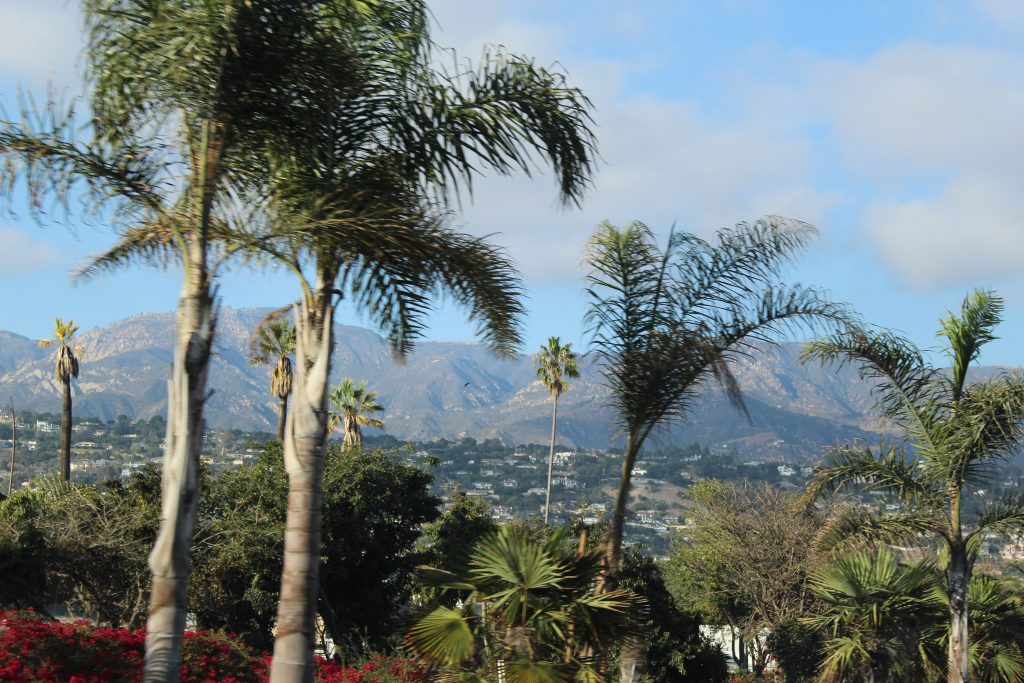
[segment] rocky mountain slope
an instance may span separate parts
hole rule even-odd
[[[534,377],[533,359],[525,355],[515,360],[497,359],[478,343],[423,342],[403,365],[393,360],[385,343],[373,332],[357,327],[337,326],[333,381],[345,376],[368,380],[387,410],[383,418],[391,435],[404,439],[454,438],[464,434],[479,438],[498,437],[508,443],[546,442],[550,427],[550,398]],[[656,437],[656,442],[698,442],[719,447],[732,445],[753,456],[813,457],[828,445],[855,438],[875,440],[884,425],[873,416],[870,387],[851,370],[800,365],[797,344],[785,344],[758,352],[738,363],[735,370],[748,402],[749,418],[734,410],[712,386],[686,423]],[[174,317],[171,313],[143,314],[79,335],[83,351],[80,377],[75,389],[75,415],[114,419],[118,414],[145,418],[165,411]],[[221,311],[209,385],[213,393],[208,403],[207,420],[211,427],[273,430],[275,402],[268,394],[269,369],[247,363],[247,341],[264,310],[225,308]],[[52,378],[52,352],[15,333],[0,331],[0,399],[6,407],[12,399],[18,408],[59,412],[59,390]],[[582,376],[560,400],[560,443],[603,449],[615,443],[615,426],[598,370],[585,361]]]

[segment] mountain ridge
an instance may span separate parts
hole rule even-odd
[[[375,332],[359,327],[336,325],[332,383],[345,376],[367,380],[385,409],[386,432],[405,440],[428,440],[440,437],[500,438],[507,443],[545,443],[549,437],[551,403],[547,392],[536,379],[532,356],[499,360],[482,343],[461,341],[421,341],[402,365],[393,361],[388,345]],[[749,418],[731,407],[718,390],[710,386],[685,423],[658,434],[654,442],[696,442],[719,448],[733,446],[753,457],[812,458],[825,447],[853,439],[877,440],[889,427],[875,415],[871,387],[851,369],[799,364],[797,344],[787,343],[762,349],[734,363],[734,372],[744,392]],[[75,388],[75,414],[110,420],[122,413],[134,419],[164,414],[176,315],[163,312],[139,314],[78,335],[82,348],[81,373]],[[269,369],[248,364],[248,341],[254,327],[269,309],[220,308],[210,375],[206,417],[209,427],[272,431],[277,401],[269,393]],[[59,388],[52,378],[52,350],[37,349],[35,341],[12,332],[0,331],[0,400],[26,409],[57,412],[60,404]],[[559,402],[559,442],[568,445],[603,449],[616,444],[614,417],[597,368],[584,359],[581,376]]]

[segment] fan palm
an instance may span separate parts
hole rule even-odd
[[[821,678],[828,681],[862,680],[868,683],[885,683],[892,680],[908,680],[921,666],[918,649],[935,625],[937,608],[934,592],[936,570],[928,563],[902,565],[889,551],[881,551],[876,555],[862,551],[840,557],[831,565],[811,573],[811,587],[821,604],[814,615],[803,618],[803,623],[826,632],[825,657],[821,666]]]
[[[988,576],[973,576],[969,586],[970,620],[972,628],[972,645],[970,650],[971,670],[976,679],[985,683],[1019,683],[1024,680],[1024,647],[1021,642],[1021,635],[1024,631],[1024,598],[1019,581]]]
[[[334,25],[388,23],[378,4],[328,0],[298,3],[287,0],[167,0],[82,0],[87,34],[87,73],[91,139],[83,140],[71,114],[25,112],[21,121],[0,124],[0,153],[5,158],[0,188],[9,192],[23,179],[35,210],[48,190],[66,202],[76,185],[83,184],[92,208],[112,201],[122,228],[119,243],[93,261],[87,273],[118,266],[133,259],[181,262],[183,271],[169,400],[161,526],[150,560],[153,577],[147,634],[145,681],[174,681],[178,679],[198,481],[197,466],[207,377],[215,325],[215,275],[223,259],[248,247],[248,202],[265,183],[264,142],[274,134],[299,138],[311,106],[334,109],[340,93],[348,92],[348,52],[326,50]]]
[[[422,578],[447,591],[457,591],[465,597],[455,608],[437,606],[412,625],[405,642],[428,663],[439,668],[442,680],[492,680],[488,675],[478,679],[470,673],[482,667],[503,669],[507,683],[589,681],[600,680],[595,660],[583,653],[603,650],[613,642],[636,632],[646,613],[646,605],[641,597],[625,588],[597,595],[591,590],[600,570],[602,549],[585,550],[568,559],[564,557],[565,533],[556,533],[543,544],[530,539],[526,532],[507,526],[476,544],[465,572],[455,573],[427,567],[421,568]]]
[[[79,359],[82,351],[80,346],[74,346],[74,336],[79,329],[70,318],[67,323],[56,317],[53,338],[39,341],[40,348],[56,345],[57,349],[54,372],[55,378],[62,388],[63,399],[62,404],[61,443],[59,459],[59,470],[61,479],[66,482],[70,481],[71,438],[72,430],[72,406],[71,381],[79,376]]]
[[[283,442],[289,395],[292,391],[293,377],[293,368],[290,356],[295,351],[296,343],[295,329],[288,320],[273,317],[259,325],[250,341],[250,364],[261,365],[274,361],[274,365],[271,375],[271,385],[270,394],[279,399],[279,407],[277,429],[277,439]]]
[[[547,345],[542,345],[537,357],[537,379],[542,382],[552,396],[553,405],[551,435],[544,514],[544,523],[548,524],[554,452],[556,440],[556,428],[558,400],[561,394],[568,390],[569,385],[565,378],[578,378],[577,356],[571,349],[571,344],[561,345],[560,338],[551,336]]]
[[[434,71],[425,6],[421,1],[373,3],[374,10],[390,19],[384,26],[356,20],[334,24],[333,42],[321,50],[325,60],[346,63],[349,88],[334,106],[311,109],[301,132],[268,138],[272,168],[270,221],[259,248],[298,275],[303,294],[295,310],[297,336],[295,393],[285,432],[285,463],[289,474],[290,504],[272,677],[276,680],[309,680],[313,672],[313,629],[319,554],[319,513],[334,311],[338,296],[346,296],[382,328],[397,357],[406,354],[423,331],[423,320],[435,295],[445,291],[468,309],[484,340],[498,353],[511,355],[519,341],[520,300],[517,273],[502,251],[481,240],[446,229],[447,199],[479,169],[529,172],[535,151],[553,166],[565,201],[578,201],[593,167],[587,100],[559,76],[520,58],[500,53],[488,56],[482,66],[451,75]]]
[[[343,425],[343,448],[361,448],[363,442],[360,426],[370,426],[381,430],[385,426],[382,420],[371,416],[375,413],[383,412],[384,407],[376,403],[376,392],[368,391],[365,379],[357,386],[351,378],[345,378],[336,386],[331,389],[329,398],[333,409],[330,414],[328,428],[331,433],[339,423]]]
[[[990,292],[977,290],[965,297],[958,315],[950,313],[942,319],[939,336],[945,339],[952,367],[949,372],[930,366],[913,344],[888,332],[846,331],[807,345],[804,358],[858,365],[862,376],[878,383],[876,391],[883,414],[905,431],[909,444],[883,444],[877,448],[849,444],[833,450],[815,474],[808,490],[810,495],[850,486],[884,492],[901,501],[904,510],[889,514],[862,512],[849,516],[832,530],[830,542],[837,543],[853,538],[916,543],[925,537],[941,546],[951,628],[947,656],[948,681],[961,683],[969,679],[969,586],[980,541],[985,532],[1014,533],[1024,528],[1024,502],[1013,496],[985,504],[975,519],[964,520],[963,508],[968,487],[979,484],[994,473],[994,466],[1018,446],[1024,433],[1024,377],[1009,374],[968,384],[967,373],[985,344],[994,339],[994,330],[1001,318],[1002,300]]]

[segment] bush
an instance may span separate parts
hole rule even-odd
[[[142,680],[142,673],[145,633],[142,629],[132,630],[95,627],[84,621],[72,622],[55,621],[32,611],[0,612],[0,681],[15,683],[136,683]],[[181,683],[267,683],[270,659],[269,655],[257,655],[237,637],[226,633],[201,632],[185,632]],[[347,667],[318,658],[317,683],[400,683],[426,680],[426,674],[405,659],[378,656],[357,667]]]

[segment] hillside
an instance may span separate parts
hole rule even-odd
[[[481,344],[460,342],[423,342],[403,365],[395,362],[380,337],[366,329],[338,325],[333,381],[345,376],[368,380],[386,409],[387,432],[401,439],[453,438],[466,433],[479,439],[497,436],[507,443],[545,442],[551,425],[547,391],[535,380],[531,357],[506,360],[495,358]],[[747,398],[749,418],[731,408],[712,386],[687,423],[655,438],[662,442],[699,442],[719,447],[732,444],[748,455],[812,457],[827,445],[854,438],[873,438],[883,426],[872,415],[870,389],[852,370],[800,365],[797,344],[786,344],[756,353],[738,363],[734,370]],[[166,411],[166,381],[171,363],[174,316],[170,313],[147,313],[80,334],[83,351],[81,375],[75,387],[77,415],[114,419],[118,414],[146,418]],[[209,426],[272,430],[276,403],[268,395],[268,368],[249,365],[246,355],[248,337],[264,310],[223,308],[220,315],[211,374],[207,419]],[[0,330],[0,401],[35,411],[59,411],[59,391],[52,377],[51,354],[23,336]],[[560,441],[568,445],[601,448],[614,444],[614,426],[598,371],[585,362],[581,377],[560,402]]]

